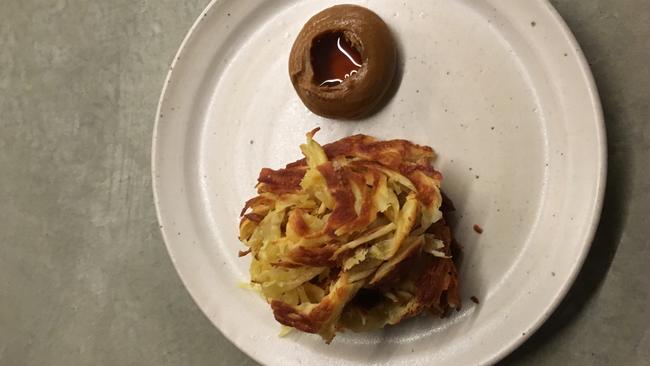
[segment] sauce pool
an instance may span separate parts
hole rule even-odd
[[[342,32],[331,32],[314,39],[311,50],[311,60],[314,73],[314,81],[320,86],[334,86],[339,84],[356,73],[362,65],[362,60],[360,52],[348,41]]]

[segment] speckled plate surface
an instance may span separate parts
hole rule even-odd
[[[214,0],[191,29],[175,59],[162,95],[153,140],[153,180],[158,214],[168,251],[187,288],[206,316],[236,345],[263,364],[481,365],[494,363],[516,347],[545,320],[569,288],[584,259],[598,221],[605,181],[605,136],[600,106],[592,78],[577,43],[550,4],[542,0],[517,0],[351,1],[371,8],[388,23],[400,45],[401,83],[390,103],[377,114],[361,122],[342,122],[323,119],[310,113],[297,98],[288,78],[287,63],[290,46],[306,19],[335,1],[293,1]],[[261,167],[277,168],[300,157],[298,146],[304,139],[304,133],[319,125],[323,129],[316,138],[324,143],[358,132],[385,138],[404,138],[434,147],[440,156],[435,165],[444,175],[443,187],[457,205],[455,233],[466,249],[461,269],[463,309],[446,320],[419,318],[379,332],[365,334],[341,333],[329,347],[316,336],[298,333],[279,339],[279,328],[267,304],[257,295],[237,286],[248,279],[248,260],[236,256],[241,247],[237,238],[238,215],[244,201],[253,195],[256,178]],[[471,229],[475,223],[485,228],[481,236]],[[480,299],[480,306],[468,301],[471,295]]]

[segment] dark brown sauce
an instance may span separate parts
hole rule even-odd
[[[358,71],[362,64],[362,60],[360,52],[347,40],[342,32],[334,32],[322,35],[314,39],[311,50],[311,60],[314,72],[314,81],[320,86],[334,86],[339,84]]]

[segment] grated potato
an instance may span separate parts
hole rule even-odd
[[[430,165],[435,156],[432,149],[403,140],[380,141],[366,135],[355,135],[321,147],[314,139],[316,129],[307,134],[307,142],[299,147],[305,158],[278,170],[262,169],[257,186],[258,196],[246,202],[240,224],[240,240],[249,248],[252,259],[250,268],[251,282],[270,304],[276,318],[281,324],[306,332],[319,334],[328,344],[341,330],[366,331],[396,323],[424,312],[442,315],[449,309],[459,308],[458,283],[456,268],[451,255],[451,234],[441,211],[443,198],[440,191],[441,175]]]

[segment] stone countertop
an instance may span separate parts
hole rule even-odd
[[[154,112],[167,68],[187,30],[208,0],[51,0],[5,0],[0,11],[0,251],[0,365],[251,365],[256,364],[230,344],[197,308],[179,280],[161,240],[153,204],[150,173],[150,146]],[[650,271],[647,262],[650,255],[650,99],[650,2],[646,0],[552,0],[575,33],[593,69],[602,98],[608,131],[609,155],[608,184],[602,222],[589,257],[572,290],[548,322],[528,341],[502,363],[508,365],[648,365],[650,358]]]

